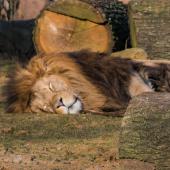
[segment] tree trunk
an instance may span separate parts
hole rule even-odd
[[[166,170],[170,169],[170,111],[170,94],[166,93],[149,93],[144,95],[133,98],[130,104],[123,119],[122,126],[122,130],[120,140],[120,147],[119,152],[120,158],[135,159],[144,161],[149,162],[154,164],[157,170]]]

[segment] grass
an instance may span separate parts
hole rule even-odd
[[[5,138],[17,139],[18,140],[26,141],[31,139],[32,141],[51,140],[55,139],[64,141],[67,140],[75,140],[92,139],[100,137],[104,137],[110,135],[113,131],[118,131],[120,126],[119,122],[119,118],[112,118],[101,116],[88,115],[66,116],[60,116],[52,114],[16,114],[5,114],[1,113],[0,116],[0,127],[10,128],[13,129],[12,134],[5,134]],[[25,131],[25,135],[19,135],[20,131]]]
[[[69,116],[48,115],[36,114],[32,114],[28,115],[24,114],[14,114],[16,115],[0,113],[0,129],[1,133],[0,142],[6,149],[12,149],[19,145],[23,145],[28,142],[35,143],[51,143],[55,142],[57,144],[64,144],[68,145],[77,143],[90,143],[90,141],[93,141],[92,144],[99,139],[99,141],[106,144],[106,146],[113,145],[114,141],[111,144],[109,140],[105,141],[105,140],[110,138],[113,140],[114,137],[117,138],[120,125],[120,118],[111,118],[100,116],[89,115]]]
[[[38,161],[49,162],[54,162],[58,167],[58,163],[60,163],[60,168],[64,166],[69,167],[71,163],[77,161],[79,165],[84,168],[84,161],[87,167],[92,164],[101,163],[101,161],[109,161],[113,156],[116,160],[118,149],[118,145],[120,122],[120,118],[113,118],[101,116],[90,115],[60,116],[52,114],[7,114],[0,112],[0,150],[4,153],[11,153],[17,155],[25,155],[29,156],[34,155]],[[67,162],[69,165],[66,166]]]

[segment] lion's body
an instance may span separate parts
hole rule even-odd
[[[139,68],[142,64],[127,59],[115,58],[97,54],[98,53],[79,52],[75,53],[61,53],[34,57],[25,68],[18,68],[11,78],[7,85],[7,112],[46,112],[67,113],[71,112],[75,113],[83,110],[87,110],[99,112],[103,111],[106,112],[114,112],[126,108],[129,101],[133,96],[140,94],[144,92],[149,92],[153,91],[149,86],[149,85],[144,82],[139,73]]]

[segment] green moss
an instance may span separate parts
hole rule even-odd
[[[87,3],[85,3],[80,1],[74,0],[68,1],[62,0],[64,1],[58,1],[55,3],[53,3],[47,7],[47,10],[69,16],[84,20],[88,20],[97,23],[104,23],[105,21],[105,19],[100,11],[98,11]]]

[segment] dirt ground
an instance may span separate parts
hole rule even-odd
[[[1,109],[0,116],[0,168],[3,169],[15,170],[24,169],[35,169],[66,170],[97,169],[110,170],[117,166],[118,162],[116,160],[118,156],[118,141],[120,122],[118,118],[111,119],[100,116],[85,115],[73,116],[65,116],[38,114],[32,114],[28,115],[24,114],[17,114],[15,115],[3,113]]]

